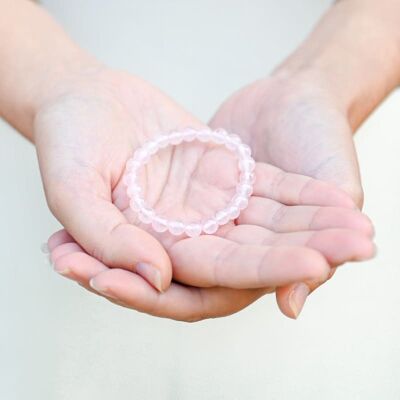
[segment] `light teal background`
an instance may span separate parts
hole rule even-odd
[[[378,255],[373,261],[343,267],[328,284],[311,296],[300,319],[295,322],[285,318],[277,311],[273,296],[266,297],[236,316],[189,325],[151,317],[118,307],[83,290],[77,285],[56,275],[40,252],[40,246],[58,226],[46,207],[33,147],[4,124],[0,124],[0,245],[1,253],[0,316],[0,398],[6,400],[148,400],[245,400],[320,400],[396,400],[400,398],[400,292],[399,288],[400,168],[400,95],[397,91],[379,108],[357,134],[357,144],[366,194],[365,210],[376,223]],[[233,90],[267,73],[295,47],[331,2],[312,0],[190,1],[84,0],[45,0],[44,4],[78,42],[107,64],[139,74],[160,87],[204,120],[208,119],[218,104]]]

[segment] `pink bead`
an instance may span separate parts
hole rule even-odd
[[[167,224],[169,232],[174,235],[179,235],[183,234],[185,230],[185,226],[182,222],[176,221],[171,221]]]
[[[239,182],[242,183],[250,184],[252,185],[255,181],[255,174],[250,172],[242,172],[240,175]]]
[[[241,195],[237,195],[233,200],[233,204],[241,210],[245,209],[248,206],[249,202],[247,197]]]
[[[141,187],[140,187],[137,185],[130,185],[129,187],[128,185],[127,192],[129,198],[130,196],[130,198],[136,195],[141,195],[142,191]]]
[[[184,131],[184,135],[183,140],[186,142],[190,142],[196,139],[196,130],[195,130],[191,128],[188,128]]]
[[[238,195],[242,195],[246,197],[248,197],[252,194],[252,190],[253,190],[252,186],[248,184],[240,184],[237,189],[237,193]]]
[[[251,156],[251,149],[248,145],[241,143],[237,148],[237,150],[240,156],[244,158],[252,157]]]
[[[152,222],[153,218],[152,218],[154,215],[154,211],[151,213],[147,212],[143,209],[141,209],[138,213],[138,217],[140,221],[146,224],[148,224]]]
[[[206,142],[210,140],[211,138],[211,133],[207,130],[202,130],[198,132],[196,136],[198,140],[202,142]]]
[[[229,213],[225,210],[220,210],[222,211],[218,211],[215,216],[215,219],[219,225],[225,225],[230,220]]]
[[[144,205],[144,202],[141,200],[136,198],[132,198],[129,203],[130,205],[130,207],[133,211],[138,212],[141,210]]]
[[[218,226],[217,222],[213,219],[211,219],[204,223],[203,227],[203,231],[207,234],[213,234],[218,230]]]
[[[183,139],[182,135],[177,134],[173,134],[170,136],[170,140],[169,143],[173,145],[177,145],[181,143],[183,140]]]
[[[244,172],[252,172],[255,168],[255,161],[251,158],[245,158],[247,159],[242,159],[239,163],[239,169]]]
[[[153,229],[157,232],[161,233],[167,231],[168,228],[167,224],[168,222],[164,219],[157,217],[156,217],[152,222],[151,224]]]
[[[202,230],[202,226],[199,224],[197,224],[193,223],[195,224],[190,224],[185,227],[185,233],[190,237],[196,237],[200,235]]]
[[[227,209],[227,210],[229,217],[232,220],[238,218],[239,214],[240,216],[240,211],[238,207],[234,206],[232,206]]]

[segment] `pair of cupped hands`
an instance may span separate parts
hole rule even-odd
[[[158,133],[187,127],[200,128],[207,126],[156,88],[139,78],[125,73],[99,67],[90,72],[75,75],[58,83],[37,111],[34,122],[34,136],[47,200],[50,208],[65,229],[53,234],[48,242],[51,260],[57,272],[117,304],[156,316],[188,321],[224,316],[237,312],[267,293],[275,292],[279,307],[285,315],[296,319],[309,293],[333,276],[336,267],[348,261],[366,260],[374,255],[373,230],[370,220],[360,212],[362,192],[351,130],[345,114],[311,76],[291,77],[272,76],[258,81],[238,91],[225,101],[208,124],[212,128],[223,128],[238,135],[251,147],[256,161],[254,192],[247,207],[236,221],[223,226],[214,234],[191,238],[155,232],[139,222],[129,206],[123,179],[126,162],[140,145]],[[143,187],[152,204],[161,204],[172,213],[208,217],[229,198],[237,180],[236,160],[231,152],[207,143],[195,142],[165,149],[145,169]]]

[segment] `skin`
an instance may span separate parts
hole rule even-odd
[[[153,232],[148,225],[142,224],[130,208],[122,179],[126,162],[136,148],[157,132],[167,131],[175,127],[193,126],[202,127],[201,123],[162,93],[145,82],[128,74],[102,69],[90,77],[78,78],[45,103],[35,116],[34,136],[47,199],[51,209],[71,236],[62,231],[50,240],[51,257],[57,271],[123,305],[155,315],[190,321],[231,314],[246,306],[265,293],[273,292],[276,288],[300,281],[319,282],[327,279],[331,268],[349,260],[363,260],[373,255],[371,222],[356,209],[350,197],[335,186],[297,174],[290,174],[266,163],[257,163],[255,189],[249,206],[234,223],[227,224],[215,234],[191,239]],[[232,153],[217,146],[197,142],[167,149],[154,158],[141,174],[141,185],[150,204],[158,210],[172,217],[184,216],[188,219],[204,218],[223,206],[231,197],[238,178],[235,158]],[[143,262],[147,266],[145,270],[139,267]]]
[[[65,228],[50,238],[49,247],[56,271],[118,304],[154,315],[188,321],[227,315],[240,310],[264,294],[276,290],[280,309],[288,316],[297,317],[308,293],[330,277],[335,267],[347,261],[368,259],[374,253],[371,222],[354,207],[362,201],[357,164],[350,132],[391,89],[390,84],[396,82],[396,74],[385,63],[384,84],[364,75],[361,86],[358,79],[344,76],[342,89],[335,80],[331,70],[337,60],[343,60],[335,45],[337,23],[360,8],[359,2],[342,2],[349,10],[340,4],[334,7],[322,25],[330,29],[315,34],[269,78],[263,79],[238,92],[227,100],[211,121],[211,125],[234,130],[252,147],[258,162],[256,186],[250,205],[235,223],[222,228],[217,234],[194,239],[174,238],[167,235],[156,235],[140,225],[128,208],[121,180],[126,160],[141,143],[157,132],[189,126],[205,126],[163,93],[137,77],[107,69],[74,45],[54,22],[40,9],[21,0],[2,0],[1,27],[8,35],[0,50],[5,62],[0,65],[0,111],[3,117],[36,145],[46,196],[51,210]],[[235,182],[231,154],[204,143],[163,152],[143,173],[142,184],[152,202],[172,214],[205,215],[228,198]],[[358,105],[366,86],[375,94],[366,108]],[[333,47],[315,55],[316,41]],[[376,9],[376,3],[367,1],[366,14]],[[348,70],[358,77],[357,65],[350,64]],[[392,62],[395,67],[397,60],[394,50]],[[29,49],[25,45],[27,37],[31,38]],[[388,1],[387,13],[394,14]],[[393,33],[384,31],[388,38],[394,37]],[[395,48],[391,39],[387,46]]]

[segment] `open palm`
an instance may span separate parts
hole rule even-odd
[[[293,173],[302,174],[333,184],[348,193],[360,209],[363,201],[363,196],[357,159],[352,138],[352,132],[346,113],[338,107],[324,87],[318,84],[318,80],[305,77],[295,79],[273,76],[258,81],[234,93],[220,108],[211,122],[211,126],[220,126],[238,133],[252,148],[258,161],[266,162]],[[288,286],[277,292],[281,308],[285,308],[286,293],[292,287]]]
[[[52,211],[66,229],[53,236],[49,243],[56,270],[90,288],[120,304],[156,315],[185,320],[196,320],[208,317],[227,315],[244,307],[265,293],[295,282],[321,282],[328,277],[331,267],[352,259],[363,259],[371,256],[373,249],[369,238],[371,226],[368,220],[356,210],[350,198],[332,185],[301,175],[292,174],[265,163],[257,163],[255,188],[249,206],[234,223],[226,224],[214,235],[205,235],[197,238],[175,237],[166,233],[158,234],[141,225],[130,208],[122,179],[126,162],[136,148],[157,133],[190,126],[198,129],[205,126],[163,94],[143,81],[123,73],[103,71],[89,78],[77,79],[58,90],[37,115],[35,123],[35,138],[47,198]],[[229,151],[213,145],[196,142],[165,150],[153,158],[141,175],[141,182],[149,202],[172,217],[191,219],[209,215],[224,205],[232,195],[238,178],[235,158]],[[155,291],[149,282],[161,292]]]

